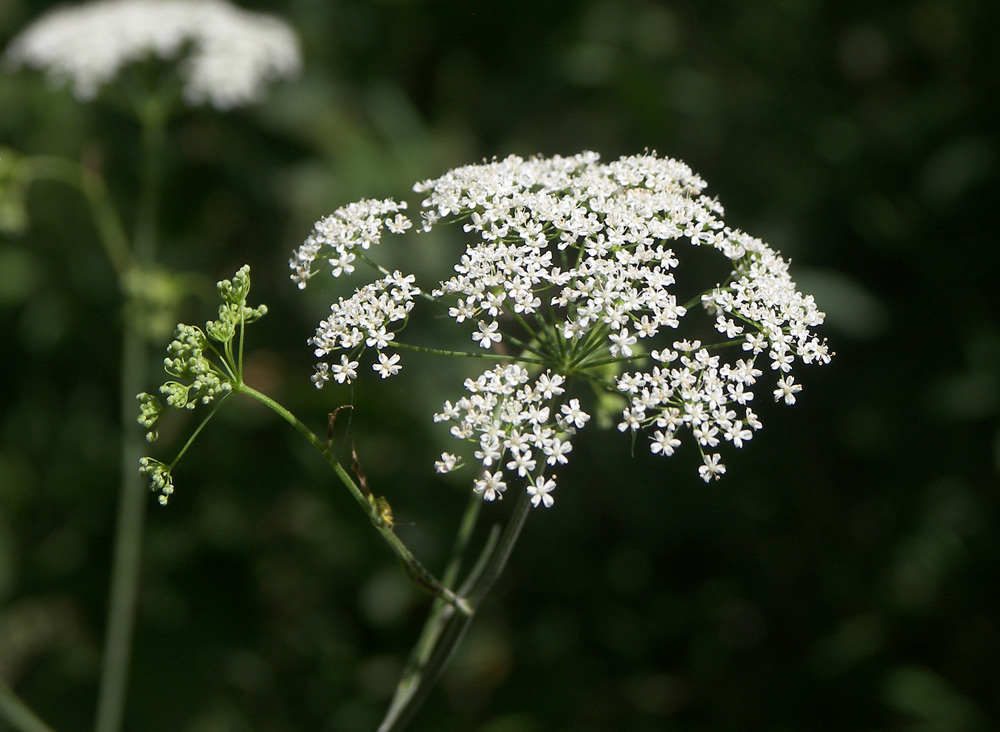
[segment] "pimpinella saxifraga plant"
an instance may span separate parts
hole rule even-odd
[[[635,439],[643,433],[652,453],[671,457],[684,438],[692,440],[702,457],[698,475],[708,483],[726,473],[721,447],[742,448],[763,425],[751,406],[766,371],[773,399],[793,405],[801,388],[792,373],[800,364],[827,363],[832,355],[815,331],[824,318],[812,298],[796,289],[785,261],[763,241],[725,225],[721,204],[703,194],[705,183],[681,162],[646,154],[602,164],[593,152],[570,157],[508,159],[464,167],[414,186],[424,197],[419,227],[407,217],[405,202],[361,199],[322,219],[291,259],[292,278],[302,289],[323,268],[339,279],[366,267],[376,276],[337,299],[308,342],[319,360],[311,379],[316,388],[394,377],[403,369],[402,350],[437,358],[480,359],[490,363],[480,374],[461,379],[462,390],[427,421],[445,425],[463,448],[441,454],[434,467],[443,474],[473,464],[470,498],[450,562],[439,579],[420,564],[395,533],[388,501],[373,494],[356,463],[354,478],[335,459],[330,441],[320,439],[283,407],[243,382],[241,356],[244,326],[265,312],[245,304],[250,285],[247,267],[219,285],[221,315],[203,329],[180,325],[164,366],[173,378],[160,388],[165,400],[143,393],[140,421],[151,433],[162,411],[212,404],[212,409],[170,465],[145,457],[141,468],[164,504],[173,491],[172,470],[211,415],[231,393],[242,393],[266,404],[296,428],[322,454],[415,581],[437,597],[379,730],[402,730],[441,672],[477,609],[504,568],[531,507],[553,507],[558,468],[569,461],[576,433],[593,421],[590,413],[617,404],[616,428]],[[382,265],[374,254],[385,235],[423,236],[446,224],[457,224],[468,238],[455,266],[430,288],[419,285],[415,276]],[[464,578],[458,572],[482,501],[501,500],[512,487],[520,495],[503,531],[494,532]],[[465,351],[399,339],[418,304],[444,316],[472,342]],[[684,266],[696,248],[724,263],[722,278],[700,284],[694,281],[700,269]]]

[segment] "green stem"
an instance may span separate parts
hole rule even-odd
[[[157,230],[166,136],[166,126],[169,108],[156,97],[150,97],[139,112],[142,128],[142,175],[135,238],[135,250],[137,259],[143,264],[151,263],[155,257],[157,245]]]
[[[610,329],[603,325],[594,328],[584,341],[581,342],[572,355],[572,360],[569,365],[571,370],[578,367],[585,362],[588,357],[600,350],[606,347],[606,336]]]
[[[40,719],[14,692],[4,681],[0,678],[0,717],[6,720],[17,732],[53,732],[52,728]]]
[[[463,352],[417,346],[389,340],[388,345],[399,349],[435,355],[504,361],[533,363],[543,365],[548,363],[541,359],[523,356],[514,356],[496,353],[485,349],[481,352]]]
[[[224,402],[231,394],[230,392],[217,399],[209,413],[203,418],[201,422],[189,437],[174,459],[167,467],[167,471],[172,471],[177,465],[194,442],[200,433],[214,416]]]
[[[400,560],[408,574],[416,584],[457,609],[462,616],[472,612],[468,603],[443,584],[418,560],[394,532],[390,521],[386,519],[375,503],[354,481],[333,454],[329,446],[321,440],[298,418],[273,399],[245,384],[234,385],[234,392],[241,393],[262,403],[288,422],[318,450],[367,515],[375,528]]]
[[[430,656],[437,643],[444,626],[440,617],[450,607],[440,599],[435,599],[417,642],[411,653],[386,715],[387,719],[394,716],[395,710],[405,706],[413,693]],[[463,516],[449,562],[443,575],[443,581],[447,587],[453,587],[456,583],[462,560],[472,533],[483,501],[477,494],[470,492],[470,499]]]
[[[134,424],[135,395],[142,390],[146,356],[145,344],[136,328],[126,322],[123,335],[120,398],[122,439],[119,506],[113,560],[106,633],[95,728],[99,732],[116,732],[121,729],[127,686],[141,563],[141,548],[145,518],[146,492],[136,469],[145,448],[140,433]]]
[[[432,650],[421,649],[423,659],[403,680],[384,719],[377,732],[398,732],[403,729],[423,702],[447,665],[469,626],[475,614],[463,615],[455,612],[453,608],[445,607],[438,614],[433,610],[427,624],[433,626],[428,631],[426,627],[422,636],[433,640]],[[525,491],[520,497],[495,549],[489,544],[483,554],[489,551],[489,558],[485,568],[475,581],[467,596],[473,609],[477,608],[503,571],[521,531],[530,508],[530,498]]]
[[[128,677],[135,620],[145,519],[145,493],[136,466],[144,451],[141,435],[134,425],[134,398],[142,389],[148,358],[147,349],[141,334],[142,323],[133,321],[126,302],[125,314],[120,398],[121,402],[122,456],[120,498],[113,562],[105,647],[95,726],[96,732],[117,732],[121,729],[128,683]],[[166,122],[165,108],[153,101],[142,112],[142,180],[134,245],[134,265],[147,268],[154,260],[156,249],[156,233]],[[101,221],[110,205],[103,181],[99,175],[85,172],[83,189],[89,200],[108,203],[94,214]],[[126,270],[122,268],[106,245],[124,291]],[[116,229],[124,236],[120,221]]]

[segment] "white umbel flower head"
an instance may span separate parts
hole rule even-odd
[[[68,81],[79,100],[88,102],[128,64],[152,57],[163,60],[181,57],[179,70],[183,80],[183,97],[191,105],[207,103],[221,110],[261,101],[269,82],[296,75],[302,66],[298,39],[294,31],[280,19],[266,14],[244,11],[222,0],[100,0],[89,4],[57,7],[41,17],[13,40],[2,58],[7,68],[28,67],[44,70],[52,81]]]
[[[651,453],[671,457],[686,436],[702,456],[699,476],[708,483],[727,473],[720,449],[742,449],[763,425],[750,407],[758,380],[769,372],[777,382],[773,398],[793,405],[801,388],[791,372],[803,364],[827,363],[832,355],[815,330],[825,319],[812,297],[799,291],[789,275],[788,262],[763,241],[724,224],[722,205],[703,193],[707,184],[682,162],[648,153],[601,164],[598,154],[585,152],[575,156],[525,159],[516,156],[455,169],[438,178],[418,183],[423,232],[447,223],[461,223],[465,249],[435,288],[422,289],[398,272],[358,288],[350,299],[337,301],[310,341],[320,362],[313,380],[319,388],[335,368],[326,358],[355,358],[374,345],[379,361],[372,366],[383,378],[395,372],[382,350],[386,347],[493,360],[498,363],[464,384],[467,395],[446,404],[434,421],[449,423],[450,435],[465,443],[482,472],[473,489],[487,500],[500,500],[508,486],[522,484],[534,506],[553,506],[554,466],[567,463],[573,436],[591,421],[588,391],[609,392],[623,406],[618,431],[646,435]],[[356,264],[385,275],[389,270],[374,260],[374,245],[411,227],[404,202],[360,200],[321,220],[290,261],[293,279],[300,288],[327,263],[334,277],[352,274]],[[434,302],[473,341],[464,353],[448,352],[402,342],[398,339],[418,298]],[[698,269],[684,263],[700,248],[721,263],[721,278],[697,283]],[[463,460],[447,452],[437,468],[451,470]],[[593,387],[575,398],[570,388],[582,382]]]

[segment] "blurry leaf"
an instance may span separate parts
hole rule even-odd
[[[930,486],[923,497],[924,506],[918,524],[911,533],[899,542],[895,564],[892,570],[892,583],[899,600],[906,605],[918,605],[929,601],[938,594],[944,581],[969,559],[972,552],[968,538],[981,527],[981,509],[965,485],[954,479],[940,481]]]
[[[0,305],[8,305],[22,302],[28,299],[34,291],[39,280],[38,270],[35,259],[24,250],[6,247],[0,248]],[[0,219],[4,215],[0,211]]]
[[[993,324],[968,329],[961,341],[965,364],[963,370],[956,373],[945,374],[929,391],[928,400],[932,412],[936,415],[956,419],[981,419],[994,413],[1000,401],[1000,333]]]
[[[795,278],[798,284],[806,291],[811,292],[826,314],[826,323],[853,337],[860,339],[873,339],[881,335],[888,325],[888,316],[885,308],[877,297],[866,290],[856,281],[848,276],[834,271],[796,267]]]
[[[929,157],[920,178],[920,186],[924,199],[934,207],[949,208],[967,194],[969,190],[989,177],[994,169],[996,157],[993,142],[986,138],[977,136],[952,141]]]
[[[846,671],[857,664],[871,657],[884,647],[884,630],[878,616],[866,615],[848,619],[841,623],[834,633],[819,641],[813,651],[813,661],[822,675],[835,675]]]
[[[986,729],[983,712],[974,702],[950,685],[946,679],[924,666],[909,665],[893,668],[886,676],[883,687],[884,701],[890,708],[917,718],[926,723],[915,729],[938,730],[947,730],[951,732]]]
[[[0,233],[13,234],[20,234],[26,229],[28,221],[27,212],[25,203],[27,182],[21,173],[17,155],[11,150],[6,148],[0,148]]]

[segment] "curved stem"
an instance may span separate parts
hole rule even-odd
[[[233,391],[250,397],[265,405],[288,422],[318,450],[367,515],[376,529],[402,563],[409,576],[416,584],[457,609],[461,615],[471,614],[472,610],[468,603],[443,584],[419,561],[393,531],[391,522],[387,521],[377,506],[350,476],[333,454],[329,446],[321,440],[298,418],[273,399],[245,384],[238,384],[233,387]]]

